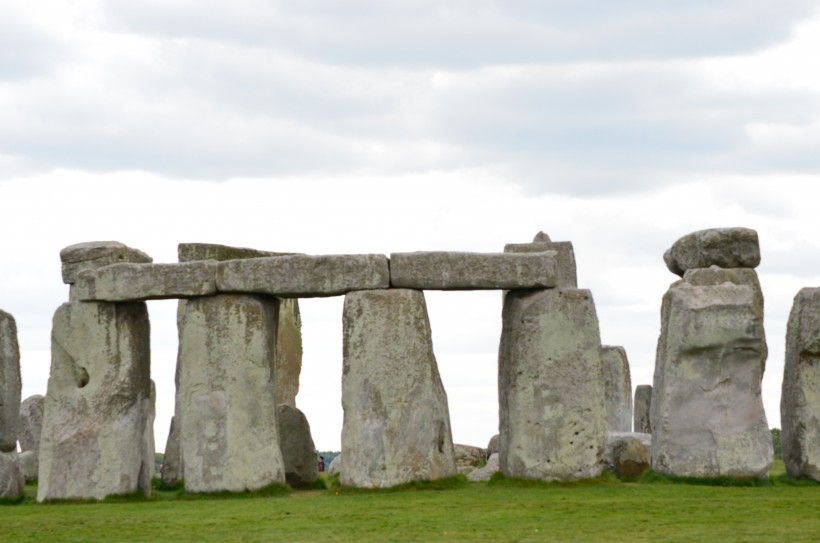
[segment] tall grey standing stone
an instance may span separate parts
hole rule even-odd
[[[641,433],[651,434],[651,428],[650,417],[652,394],[652,385],[638,385],[635,390],[634,403],[634,432]]]
[[[658,345],[651,408],[652,452],[652,469],[664,474],[695,477],[766,477],[772,462],[773,447],[761,397],[761,385],[767,353],[763,324],[763,302],[756,274],[752,269],[724,269],[714,267],[686,271],[683,280],[672,284],[663,299],[660,337]]]
[[[550,480],[567,480],[596,477],[601,473],[603,453],[607,435],[601,357],[601,345],[598,321],[591,293],[587,290],[569,289],[512,291],[505,294],[502,318],[502,330],[499,354],[499,411],[501,471],[508,477]]]
[[[820,288],[804,288],[795,296],[787,328],[785,364],[781,400],[782,453],[788,474],[793,477],[807,477],[820,481]]]
[[[18,462],[18,455],[16,451],[11,451],[7,452],[0,452],[0,498],[9,498],[13,499],[21,497],[24,491],[25,485],[25,479]]]
[[[257,489],[273,483],[285,483],[285,475],[276,422],[275,385],[275,362],[278,301],[272,297],[245,295],[220,295],[187,300],[184,306],[184,315],[181,319],[179,362],[181,379],[179,383],[182,462],[186,490],[193,492],[239,491]]]
[[[101,499],[110,495],[130,494],[139,491],[149,495],[152,487],[144,471],[154,458],[146,458],[145,436],[152,431],[150,364],[150,329],[147,308],[143,302],[127,303],[88,302],[62,304],[54,314],[52,334],[52,362],[45,401],[40,453],[38,500],[88,498]]]
[[[456,475],[456,470],[446,393],[441,382],[432,346],[431,332],[423,293],[415,290],[392,289],[353,292],[346,295],[343,314],[344,356],[342,383],[342,401],[344,412],[342,439],[343,463],[340,480],[343,485],[368,488],[384,488],[411,481],[437,479]]]
[[[295,488],[312,485],[317,479],[318,471],[316,451],[307,419],[301,411],[289,405],[284,404],[277,406],[277,420],[281,451],[284,462],[286,479],[289,485]]]
[[[15,452],[17,447],[21,390],[20,357],[16,323],[12,315],[0,310],[0,452]]]
[[[34,395],[27,398],[21,403],[19,412],[20,422],[18,437],[21,451],[31,451],[38,452],[41,433],[45,398],[41,395]]]
[[[174,487],[182,482],[182,460],[181,456],[180,431],[176,416],[171,417],[169,433],[166,442],[166,446],[160,473],[162,483],[168,487]]]
[[[632,395],[630,369],[626,353],[622,346],[602,346],[602,364],[607,416],[607,426],[609,432],[632,432]]]

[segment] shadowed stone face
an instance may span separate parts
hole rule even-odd
[[[11,452],[16,451],[17,438],[19,421],[19,411],[21,391],[20,359],[16,323],[13,317],[0,309],[0,452]]]

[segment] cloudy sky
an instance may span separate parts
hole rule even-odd
[[[538,230],[574,243],[580,286],[594,293],[603,343],[626,346],[634,384],[651,383],[662,293],[675,278],[666,269],[661,255],[677,238],[691,231],[718,226],[747,226],[760,232],[769,357],[763,391],[770,425],[778,427],[785,327],[793,296],[804,286],[820,286],[820,109],[820,12],[811,0],[576,1],[524,0],[298,0],[133,0],[0,0],[0,308],[16,316],[20,335],[25,396],[45,392],[48,373],[51,316],[68,295],[60,277],[59,249],[84,240],[118,240],[149,253],[156,262],[174,262],[178,242],[206,242],[318,254],[428,250],[501,251],[505,243],[529,241]],[[501,299],[497,292],[449,293],[427,293],[436,356],[448,394],[455,441],[483,446],[497,430],[496,369]],[[297,405],[308,415],[319,449],[338,449],[340,442],[341,298],[303,300],[304,365]],[[157,443],[163,448],[173,404],[173,374],[176,352],[175,301],[149,302],[152,325],[152,374],[158,385]]]

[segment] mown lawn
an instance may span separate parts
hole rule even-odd
[[[507,481],[491,483],[467,483],[450,490],[414,490],[393,492],[301,491],[284,496],[185,500],[161,494],[151,501],[80,504],[37,504],[30,500],[18,505],[0,506],[0,524],[5,542],[166,541],[170,542],[341,541],[619,541],[638,542],[757,541],[820,542],[820,485],[786,485],[777,479],[774,485],[759,487],[731,487],[606,481],[559,485],[530,485]]]

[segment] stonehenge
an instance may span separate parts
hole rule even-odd
[[[681,277],[664,294],[653,384],[637,386],[633,400],[629,364],[624,348],[603,345],[592,292],[578,288],[573,244],[538,233],[531,243],[508,243],[500,253],[437,252],[337,255],[281,253],[203,243],[180,243],[177,263],[156,263],[144,252],[113,241],[80,243],[61,250],[63,282],[69,285],[68,301],[56,309],[53,321],[51,368],[46,395],[20,404],[19,354],[13,318],[0,311],[0,497],[22,491],[22,464],[30,474],[32,461],[39,461],[37,500],[96,499],[131,493],[150,494],[153,471],[155,389],[151,381],[150,330],[147,307],[151,300],[178,299],[178,347],[175,407],[160,476],[168,487],[184,483],[185,492],[249,491],[273,484],[311,485],[318,477],[308,419],[296,406],[302,360],[300,298],[343,296],[342,453],[334,463],[343,486],[378,488],[453,476],[467,463],[483,462],[484,450],[453,445],[447,394],[439,374],[424,290],[502,290],[498,362],[498,435],[488,447],[493,462],[477,478],[499,471],[508,477],[548,480],[596,478],[605,468],[629,478],[650,467],[662,474],[692,477],[766,477],[772,462],[772,444],[760,392],[767,351],[763,320],[763,297],[754,267],[761,261],[756,231],[740,227],[697,231],[678,239],[663,256],[668,269]],[[805,289],[799,293],[790,319],[783,389],[783,449],[789,475],[818,478],[818,359],[820,355],[820,289]],[[18,459],[17,440],[28,455]]]

